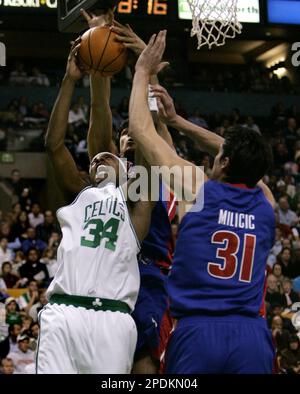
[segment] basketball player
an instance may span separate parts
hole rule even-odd
[[[171,337],[166,358],[166,373],[271,373],[274,354],[271,336],[264,319],[258,316],[263,293],[266,261],[274,240],[275,222],[272,200],[262,188],[256,186],[268,169],[271,159],[270,149],[259,134],[246,128],[233,128],[228,134],[223,142],[215,159],[211,181],[205,177],[204,187],[204,205],[202,210],[195,204],[192,210],[185,214],[180,226],[173,264],[168,285],[172,314],[178,323]],[[185,168],[192,165],[176,155],[155,131],[153,124],[145,123],[145,118],[149,112],[147,105],[147,86],[149,78],[160,62],[165,48],[166,32],[160,32],[157,37],[152,37],[147,48],[140,57],[137,63],[132,92],[129,118],[135,120],[130,126],[131,134],[150,165]],[[199,189],[194,183],[191,192],[196,196]],[[181,179],[181,188],[187,188],[185,178]],[[139,116],[130,117],[138,111]]]
[[[139,256],[139,266],[141,277],[141,283],[139,295],[134,311],[132,315],[136,323],[138,331],[138,338],[133,373],[157,373],[161,355],[164,350],[164,341],[171,329],[172,324],[168,310],[168,299],[166,285],[167,274],[172,261],[174,246],[171,231],[171,222],[176,212],[176,202],[173,194],[169,195],[161,183],[160,188],[160,199],[155,206],[152,213],[150,231],[141,246],[141,252]],[[117,152],[112,137],[112,116],[110,106],[110,78],[106,78],[96,75],[91,75],[91,108],[90,125],[88,135],[89,155],[91,159],[97,152],[106,151]],[[138,58],[147,45],[128,26],[124,26],[114,20],[112,30],[117,34],[117,38]],[[119,147],[120,156],[131,162],[134,162],[135,144],[133,140],[128,134],[128,120],[121,125],[119,132]],[[104,19],[100,16],[93,15],[81,9],[81,13],[90,27],[100,26],[109,22],[109,15]],[[173,147],[173,142],[166,126],[159,121],[156,126],[159,134]],[[158,76],[154,75],[150,77],[152,83],[158,83]]]
[[[76,65],[75,57],[79,44],[72,49],[68,60],[66,73],[57,99],[52,112],[46,137],[46,148],[54,169],[56,178],[68,204],[57,212],[63,235],[58,251],[59,268],[47,291],[48,304],[39,315],[40,329],[39,344],[36,359],[36,373],[130,373],[137,339],[136,326],[131,316],[138,294],[140,281],[137,257],[140,243],[148,233],[152,206],[150,202],[125,202],[123,188],[127,182],[127,169],[118,157],[108,152],[97,154],[90,162],[90,183],[81,178],[74,161],[64,144],[70,106],[76,82],[83,76]]]

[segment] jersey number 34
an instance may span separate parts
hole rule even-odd
[[[216,257],[223,260],[223,263],[215,263],[209,262],[207,269],[209,274],[214,277],[222,279],[230,279],[235,276],[239,265],[237,254],[242,247],[242,256],[239,271],[239,281],[246,282],[251,282],[256,242],[256,236],[251,234],[245,234],[242,241],[236,233],[229,231],[219,231],[214,233],[211,240],[212,244],[221,244],[225,246],[217,249]]]
[[[105,248],[115,252],[116,247],[116,243],[118,238],[117,234],[119,225],[119,220],[114,218],[110,218],[105,224],[101,219],[92,219],[87,222],[84,228],[87,232],[87,234],[81,237],[81,246],[92,248],[96,248],[100,246],[102,240],[106,240],[105,244]]]

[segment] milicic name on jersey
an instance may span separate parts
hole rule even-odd
[[[113,215],[124,222],[125,220],[125,209],[124,204],[114,197],[111,196],[105,200],[97,201],[92,204],[87,205],[85,208],[85,218],[84,222],[86,223],[87,222],[91,219],[95,217],[103,216],[108,214],[112,214]]]
[[[224,225],[224,226],[240,228],[240,229],[255,230],[255,217],[256,216],[243,213],[239,213],[226,210],[220,209],[219,213],[219,217],[218,224]]]

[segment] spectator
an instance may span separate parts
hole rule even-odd
[[[278,286],[278,281],[276,277],[274,275],[270,274],[267,278],[267,287],[266,296],[265,298],[266,302],[272,306],[275,304],[279,304],[281,305],[283,301]]]
[[[41,239],[42,240],[46,243],[48,243],[52,233],[54,232],[56,233],[60,231],[59,226],[55,223],[55,219],[53,214],[51,210],[46,210],[48,211],[45,211],[44,219],[44,223],[41,224],[36,227],[37,238]]]
[[[26,255],[30,249],[36,249],[41,252],[47,247],[47,244],[43,241],[41,239],[37,239],[36,235],[36,231],[35,228],[31,227],[29,227],[26,232],[27,238],[22,244],[22,250],[25,254]]]
[[[57,260],[54,256],[54,252],[53,248],[46,248],[40,261],[46,265],[50,279],[53,279],[56,273],[58,268],[58,264]]]
[[[21,324],[19,323],[15,323],[9,326],[9,351],[12,352],[16,351],[18,347],[17,342],[17,338],[18,336],[21,332]]]
[[[38,290],[37,282],[35,280],[31,280],[28,285],[28,289],[27,293],[23,294],[18,300],[18,303],[20,307],[20,309],[26,311],[24,312],[28,312],[32,306],[33,305],[37,302],[39,297]]]
[[[10,261],[12,261],[14,257],[14,253],[13,252],[8,246],[8,242],[7,238],[1,238],[0,241],[0,269],[1,271],[3,262]]]
[[[272,248],[268,257],[267,263],[270,268],[272,269],[277,260],[277,257],[280,252],[281,252],[282,248],[282,232],[280,228],[278,227],[276,227],[275,232],[275,242]]]
[[[296,214],[296,213],[291,210],[288,201],[289,200],[285,197],[281,197],[279,200],[279,207],[278,211],[279,215],[279,222],[286,225],[290,227],[296,226],[297,225],[299,220]]]
[[[0,231],[0,238],[6,238],[8,241],[8,248],[12,250],[15,250],[20,248],[21,246],[19,239],[14,236],[10,223],[6,222],[4,222],[1,224]]]
[[[14,237],[19,238],[19,240],[23,242],[27,237],[26,234],[26,232],[29,226],[29,222],[27,212],[25,211],[21,211],[17,217],[15,222],[12,227],[12,235],[13,233]]]
[[[10,289],[11,288],[17,288],[19,283],[19,277],[16,275],[12,273],[12,266],[11,262],[4,262],[2,265],[2,278],[5,283],[6,287],[6,288]]]
[[[201,115],[200,109],[199,108],[195,108],[192,115],[188,118],[189,121],[195,124],[200,127],[207,129],[208,129],[208,125],[206,121]]]
[[[279,254],[277,259],[280,264],[282,268],[282,274],[286,277],[292,277],[293,273],[293,269],[291,256],[291,252],[290,248],[285,247],[280,254]]]
[[[49,79],[48,78],[45,74],[41,73],[39,69],[37,67],[33,67],[31,72],[32,76],[30,77],[29,78],[29,83],[32,85],[36,86],[40,86],[49,87],[50,85]]]
[[[26,262],[24,253],[21,251],[17,251],[13,262],[12,273],[18,276],[19,276],[19,271],[21,266]]]
[[[15,373],[14,370],[14,365],[12,359],[5,357],[7,358],[3,358],[1,362],[1,369],[0,373],[4,375],[10,375]]]
[[[89,106],[86,104],[85,99],[83,96],[79,96],[77,99],[77,103],[79,107],[82,111],[85,117],[85,119],[88,119],[89,110]]]
[[[21,316],[19,311],[19,307],[16,301],[13,297],[9,297],[5,300],[6,314],[6,322],[8,325],[21,324],[22,320],[21,321]]]
[[[285,278],[284,277],[282,274],[282,267],[280,263],[275,263],[273,267],[272,274],[276,277],[277,281],[277,287],[280,293],[283,294],[283,282]]]
[[[19,105],[18,109],[19,111],[24,117],[27,116],[28,112],[29,112],[29,108],[28,101],[27,97],[23,96],[22,96],[19,101]]]
[[[29,338],[28,336],[23,334],[19,334],[17,338],[18,348],[18,349],[8,354],[8,358],[12,359],[15,366],[15,372],[18,374],[22,374],[27,373],[27,368],[30,364],[34,364],[34,353],[33,351],[29,349]]]
[[[20,62],[17,62],[15,66],[15,69],[10,73],[9,80],[10,85],[15,86],[19,85],[20,86],[24,86],[28,84],[29,83],[29,79],[26,72],[24,70],[24,64]]]
[[[292,290],[292,281],[288,278],[283,281],[283,306],[287,308],[291,308],[294,303],[299,302],[299,297],[297,293]]]
[[[20,171],[17,169],[13,169],[11,173],[11,176],[9,180],[8,179],[8,184],[11,188],[14,194],[15,195],[20,198],[21,195],[24,188],[24,182],[21,177]]]
[[[35,248],[30,248],[27,255],[27,260],[25,264],[21,266],[20,271],[20,276],[23,278],[27,278],[28,281],[36,280],[38,284],[42,285],[46,285],[48,282],[49,278],[48,271],[45,265],[39,261],[39,251]]]
[[[281,142],[277,144],[274,149],[274,161],[278,167],[282,166],[287,162],[288,162],[290,158],[289,157],[288,151],[285,143],[283,142]]]
[[[15,223],[20,214],[22,210],[21,204],[18,202],[14,204],[13,203],[12,212],[12,219],[14,223]]]
[[[283,349],[281,353],[281,368],[288,374],[300,374],[300,349],[299,338],[295,335],[291,335],[289,338],[288,344],[287,348]]]
[[[284,349],[288,346],[288,342],[290,334],[289,331],[283,328],[283,319],[279,316],[274,316],[271,323],[272,335],[275,344],[277,349],[280,351]]]
[[[84,112],[78,103],[74,103],[71,108],[70,112],[69,113],[68,123],[72,125],[77,128],[83,125],[86,125],[87,123],[87,119],[84,113]]]
[[[23,314],[22,317],[22,333],[28,335],[30,334],[30,327],[33,322],[32,316],[31,318],[28,314]]]
[[[250,128],[251,129],[257,132],[258,133],[260,133],[260,129],[258,125],[255,122],[253,117],[252,116],[248,116],[246,119],[246,121],[244,125],[244,127]]]
[[[46,297],[46,291],[45,289],[41,289],[39,293],[39,299],[30,309],[28,313],[29,315],[33,320],[33,322],[37,322],[38,318],[38,314],[43,308],[47,303],[48,301]]]
[[[48,243],[48,247],[53,249],[53,250],[56,255],[56,252],[60,243],[61,237],[60,233],[56,232],[52,232]]]
[[[39,325],[37,321],[33,321],[31,324],[30,329],[30,349],[34,351],[36,350],[38,342],[39,330]]]
[[[35,228],[39,225],[44,223],[44,216],[41,212],[40,206],[38,203],[34,203],[31,208],[31,212],[28,215],[29,222],[31,227]]]

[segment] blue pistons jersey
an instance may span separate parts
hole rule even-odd
[[[172,316],[176,318],[193,315],[215,315],[238,314],[258,317],[263,297],[266,263],[269,252],[273,245],[275,230],[275,215],[272,207],[259,187],[249,189],[242,185],[232,185],[215,181],[207,181],[204,186],[204,205],[201,211],[188,212],[181,222],[174,256],[174,260],[168,282],[168,289]]]
[[[175,216],[176,212],[176,199],[172,193],[168,192],[160,181],[159,194],[159,200],[156,204],[152,212],[151,219],[151,223],[148,235],[144,240],[141,246],[141,251],[144,256],[159,262],[166,268],[171,265],[173,256],[174,248],[172,234],[171,222]]]

